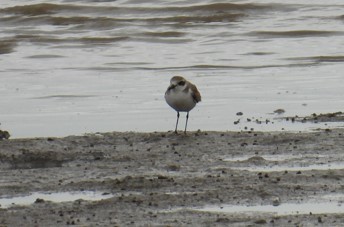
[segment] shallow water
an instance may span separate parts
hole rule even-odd
[[[223,160],[228,162],[231,169],[243,170],[247,171],[258,172],[273,172],[298,171],[325,170],[337,170],[344,169],[344,164],[342,155],[335,154],[323,155],[316,153],[312,154],[305,155],[295,154],[266,155],[252,156],[247,155],[234,157],[225,157]]]
[[[287,215],[310,214],[331,214],[336,213],[340,214],[344,213],[343,204],[343,195],[339,195],[338,199],[330,197],[325,201],[321,201],[315,202],[314,201],[298,203],[283,203],[277,206],[271,205],[254,205],[250,206],[240,205],[231,205],[211,206],[207,206],[203,208],[197,209],[195,210],[199,211],[213,212],[234,213],[248,213],[252,212],[252,213],[256,212],[263,213],[274,213],[277,215]]]
[[[291,165],[280,165],[264,166],[260,166],[240,167],[232,167],[232,169],[243,170],[251,171],[256,172],[275,172],[296,171],[300,171],[321,170],[337,170],[344,169],[344,163],[342,162],[337,162],[339,163],[321,164],[301,165],[289,166]]]
[[[286,109],[285,116],[304,115],[341,111],[344,105],[344,78],[342,74],[344,67],[343,39],[344,33],[344,3],[340,0],[320,1],[296,0],[278,1],[274,0],[258,1],[231,1],[227,4],[214,1],[164,1],[144,2],[132,0],[109,1],[77,0],[33,1],[3,0],[0,9],[0,129],[8,130],[13,137],[56,136],[102,131],[161,131],[174,129],[176,113],[166,105],[163,97],[171,76],[181,74],[196,84],[201,92],[203,100],[190,114],[189,130],[240,130],[248,127],[257,130],[304,130],[321,127],[343,126],[343,123],[319,124],[293,124],[280,121],[262,125],[244,123],[232,124],[238,119],[237,112],[244,112],[243,118],[252,117],[266,119],[274,119],[273,111],[280,108]],[[184,123],[181,119],[181,129]]]
[[[329,194],[327,195],[319,196],[311,198],[306,201],[300,201],[302,202],[294,201],[282,201],[277,197],[272,198],[271,204],[243,205],[226,204],[218,205],[206,205],[202,207],[187,208],[194,211],[223,213],[236,214],[250,215],[260,213],[270,213],[274,214],[278,216],[291,215],[298,215],[307,214],[311,215],[316,214],[342,214],[344,211],[343,207],[344,195],[342,194]],[[168,212],[173,212],[179,210],[185,210],[185,208],[173,208],[165,211]]]
[[[70,191],[72,192],[56,192],[52,193],[44,192],[35,192],[29,195],[25,196],[21,196],[6,198],[0,198],[0,208],[7,208],[11,206],[17,205],[21,206],[26,205],[30,205],[34,203],[39,199],[41,199],[45,201],[58,202],[56,203],[65,202],[69,202],[82,199],[83,200],[95,201],[110,198],[114,196],[111,194],[100,192],[90,191],[86,191],[76,192]]]

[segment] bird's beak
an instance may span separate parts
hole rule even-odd
[[[177,85],[171,84],[168,88],[168,90],[174,89],[176,86]]]

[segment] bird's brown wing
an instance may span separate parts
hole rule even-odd
[[[201,101],[201,97],[200,93],[197,88],[194,84],[189,84],[191,85],[192,95],[193,98],[196,103],[200,102]]]

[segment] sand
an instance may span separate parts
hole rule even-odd
[[[333,129],[314,132],[291,133],[287,132],[190,132],[186,135],[169,132],[142,133],[130,132],[116,132],[57,138],[14,139],[0,141],[1,179],[0,189],[1,193],[0,226],[63,226],[68,225],[91,226],[252,226],[260,225],[275,226],[312,226],[316,225],[339,226],[344,222],[343,202],[344,196],[344,149],[343,129]],[[46,193],[65,192],[80,193],[94,191],[107,198],[95,200],[80,199],[62,202],[53,202],[38,196],[32,204],[25,205],[18,203],[7,206],[1,203],[6,198],[30,195],[35,192]],[[271,212],[244,212],[234,213],[229,209],[234,206],[242,207],[270,207]],[[302,208],[290,211],[284,211],[284,205],[292,204],[305,205],[311,203],[319,204],[319,209]],[[331,211],[320,207],[332,202],[340,211]]]

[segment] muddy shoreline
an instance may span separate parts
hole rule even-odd
[[[337,206],[344,206],[344,152],[344,129],[331,129],[311,133],[269,132],[189,132],[187,135],[161,132],[151,133],[117,132],[58,138],[15,139],[0,141],[1,179],[0,189],[1,199],[28,195],[34,192],[50,193],[55,192],[72,192],[95,191],[111,197],[97,201],[79,200],[63,202],[53,202],[38,197],[33,204],[27,205],[16,204],[0,207],[0,226],[62,226],[69,225],[92,226],[188,226],[245,226],[249,225],[288,226],[338,225],[344,222],[344,212],[302,213],[302,211],[280,214],[269,212],[243,212],[237,213],[221,211],[221,207],[232,206],[252,206],[271,205],[276,208],[289,203],[303,204],[310,201],[320,203],[331,196],[338,197]],[[220,212],[201,210],[208,206],[218,206]]]

